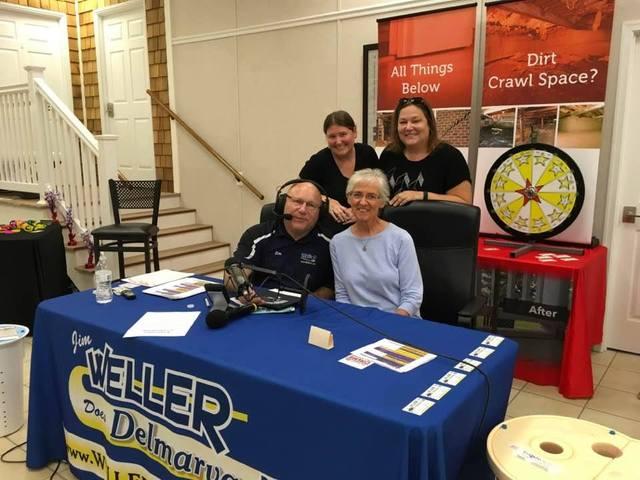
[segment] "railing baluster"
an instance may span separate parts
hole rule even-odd
[[[65,182],[67,186],[68,197],[64,197],[68,206],[73,208],[73,214],[74,216],[78,214],[77,194],[75,189],[76,183],[74,177],[72,154],[72,134],[71,130],[67,124],[63,122],[63,142],[64,146],[63,169],[65,173]]]
[[[30,110],[30,102],[28,92],[23,92],[21,93],[23,108],[23,120],[28,160],[28,182],[32,184],[38,184],[35,160],[36,157],[34,149],[34,142],[31,125]]]
[[[55,147],[56,155],[56,184],[57,188],[60,193],[64,198],[64,174],[62,166],[62,151],[61,138],[60,129],[61,131],[60,119],[56,111],[52,110],[53,119],[54,135],[53,139]]]
[[[90,156],[88,150],[83,142],[80,142],[80,151],[82,170],[82,183],[87,214],[85,220],[87,228],[91,230],[100,225],[95,223],[95,218],[93,212],[93,200],[91,192],[91,188],[89,174],[89,168]]]
[[[30,130],[27,123],[28,117],[28,99],[26,96],[25,92],[18,92],[17,95],[20,107],[20,127],[22,134],[23,148],[25,165],[24,166],[25,182],[29,184],[34,184],[34,179],[32,173],[32,158],[33,158],[30,135]]]
[[[52,135],[51,116],[49,111],[48,102],[43,96],[39,96],[40,100],[41,110],[43,122],[45,141],[45,156],[44,160],[46,163],[46,168],[50,173],[49,180],[52,190],[56,191],[55,166],[55,161],[54,146],[52,140]]]
[[[21,116],[19,99],[18,94],[14,92],[11,96],[13,105],[14,126],[16,134],[17,157],[18,171],[17,179],[22,183],[26,183],[26,178],[25,165],[26,161],[25,157],[23,133],[21,127]]]
[[[7,130],[7,122],[5,121],[0,122],[0,140],[2,147],[0,150],[0,179],[3,181],[10,181],[11,179],[8,169],[9,153],[8,155],[9,141]],[[0,114],[3,118],[7,118],[5,111],[5,95],[0,95]]]
[[[86,218],[86,214],[83,196],[81,186],[81,181],[77,138],[72,130],[69,128],[67,129],[69,150],[69,156],[67,160],[70,173],[70,179],[74,197],[77,201],[74,205],[74,217],[84,219]]]
[[[88,176],[90,180],[91,192],[91,201],[92,209],[91,209],[94,222],[93,224],[95,229],[102,224],[100,213],[100,201],[99,203],[100,196],[97,172],[97,166],[96,164],[97,158],[93,152],[87,152],[88,162]],[[101,187],[106,189],[107,185],[102,185]]]
[[[6,112],[8,120],[7,124],[9,136],[9,150],[10,160],[11,178],[18,182],[17,155],[16,138],[14,126],[11,97],[9,93],[9,95],[7,95],[5,104],[6,108]]]
[[[18,128],[20,132],[21,147],[23,163],[22,167],[23,171],[23,181],[28,184],[33,183],[30,174],[30,163],[31,157],[29,153],[29,141],[27,133],[25,117],[25,107],[23,94],[20,92],[16,92],[16,101],[18,109],[18,113],[19,121]]]

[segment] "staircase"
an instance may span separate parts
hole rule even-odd
[[[162,193],[158,223],[160,228],[158,239],[161,268],[184,271],[221,278],[223,273],[224,262],[231,254],[229,244],[214,240],[213,226],[197,223],[197,210],[182,207],[180,194],[172,193]],[[13,219],[46,219],[51,217],[46,206],[38,205],[36,200],[26,200],[9,193],[0,194],[0,223],[5,223]],[[84,267],[88,257],[88,251],[80,240],[77,246],[65,246],[68,275],[80,290],[93,288],[93,271]],[[144,254],[125,253],[125,272],[128,277],[144,273]],[[150,221],[150,214],[144,211],[132,211],[122,215],[124,221]],[[108,260],[115,277],[118,277],[117,254],[107,253]],[[67,239],[66,232],[63,236],[65,243]]]
[[[43,67],[26,66],[28,83],[0,87],[0,189],[7,191],[0,195],[0,224],[15,219],[38,219],[49,218],[47,203],[53,206],[61,223],[69,218],[78,246],[66,246],[67,270],[70,278],[80,290],[93,287],[93,270],[87,268],[89,253],[83,240],[90,241],[90,232],[96,228],[114,223],[108,188],[108,179],[117,178],[117,135],[92,135],[43,79]],[[160,229],[158,241],[161,268],[204,274],[221,275],[224,261],[230,256],[229,244],[215,241],[212,226],[198,223],[196,210],[184,207],[179,194],[162,194],[158,224]],[[125,253],[125,275],[129,277],[144,273],[144,254]],[[131,211],[121,217],[122,221],[141,222],[151,221],[150,211]],[[207,144],[207,149],[226,166],[260,198],[265,198]],[[106,253],[114,277],[118,276],[116,253]],[[39,196],[39,201],[23,199],[25,195]],[[196,139],[203,140],[185,125]],[[171,111],[172,119],[177,115]]]

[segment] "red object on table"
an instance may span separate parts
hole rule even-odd
[[[483,268],[491,268],[506,271],[519,271],[571,279],[573,288],[572,303],[564,340],[562,358],[560,365],[517,359],[515,377],[541,385],[557,385],[561,394],[568,398],[587,398],[593,396],[593,381],[591,363],[591,347],[602,342],[606,289],[606,267],[607,249],[602,246],[586,248],[583,256],[570,255],[577,260],[564,261],[555,257],[555,261],[540,261],[538,256],[545,251],[531,251],[517,258],[508,257],[514,248],[485,245],[485,238],[480,238],[478,252],[478,267]]]

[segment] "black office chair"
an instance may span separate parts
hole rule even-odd
[[[475,297],[475,278],[480,217],[480,208],[473,206],[441,201],[417,201],[402,207],[386,207],[382,214],[383,218],[408,231],[413,238],[416,249],[424,286],[423,302],[420,310],[422,318],[452,324],[466,324],[475,325],[475,318],[481,311],[484,305],[484,297]]]
[[[161,190],[161,180],[117,181],[110,178],[109,183],[111,200],[115,224],[101,227],[92,231],[96,261],[98,260],[101,251],[118,253],[119,270],[120,278],[125,278],[124,252],[144,252],[145,258],[145,272],[149,273],[151,269],[150,254],[153,249],[154,270],[159,270],[159,261],[157,235],[159,230],[157,225]],[[152,209],[152,223],[121,223],[120,209]]]
[[[262,223],[268,221],[274,221],[278,218],[274,212],[275,203],[274,202],[263,205],[260,212],[259,222]]]

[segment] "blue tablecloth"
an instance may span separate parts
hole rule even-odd
[[[361,371],[338,362],[350,352],[382,337],[311,297],[305,314],[252,315],[237,319],[221,330],[206,329],[203,294],[175,302],[140,293],[134,302],[116,296],[111,304],[98,305],[90,291],[41,302],[37,312],[38,323],[32,352],[27,463],[30,468],[40,468],[52,460],[68,458],[74,473],[81,479],[203,478],[214,480],[249,479],[427,479],[483,478],[488,475],[484,443],[489,430],[504,418],[512,379],[517,345],[505,339],[482,364],[491,388],[478,372],[473,372],[420,417],[401,410],[457,364],[442,356],[408,373],[398,373],[374,364]],[[392,337],[456,359],[466,358],[485,338],[487,334],[333,302],[335,306]],[[147,311],[193,311],[202,311],[186,337],[122,338],[124,332]],[[336,347],[328,351],[307,344],[310,325],[332,330]]]

